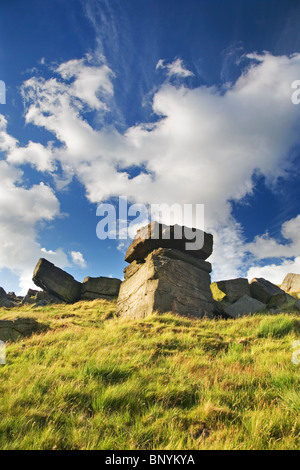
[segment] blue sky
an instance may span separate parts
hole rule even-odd
[[[96,235],[97,218],[95,209],[100,202],[115,202],[119,196],[127,196],[133,203],[205,204],[205,228],[214,234],[213,279],[262,276],[279,283],[287,272],[300,272],[300,217],[299,202],[300,138],[299,127],[300,107],[291,102],[293,80],[300,80],[300,6],[298,1],[261,0],[257,1],[142,0],[2,0],[0,6],[0,79],[6,83],[6,104],[0,104],[0,284],[8,291],[25,292],[29,286],[33,269],[40,256],[47,258],[81,280],[87,275],[123,277],[125,240],[99,240]]]

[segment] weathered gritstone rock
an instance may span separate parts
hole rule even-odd
[[[7,295],[5,290],[1,287],[0,288],[0,298],[6,298]]]
[[[23,297],[21,296],[15,296],[17,295],[13,292],[10,292],[7,294],[7,298],[13,302],[18,305],[19,304],[23,301]]]
[[[194,232],[190,229],[178,225],[168,226],[154,222],[138,230],[138,232],[132,243],[129,247],[125,256],[125,260],[129,263],[136,261],[144,261],[148,254],[154,250],[160,248],[166,248],[178,250],[190,254],[192,257],[204,260],[208,258],[212,254],[213,248],[213,236],[200,230]],[[187,245],[195,240],[195,236],[201,246],[195,250]],[[180,239],[176,239],[175,236],[180,236]]]
[[[46,331],[48,328],[47,326],[40,323],[31,318],[18,318],[14,321],[8,320],[0,320],[0,340],[5,342],[8,341],[15,341],[23,337],[29,336],[34,333]]]
[[[0,307],[9,308],[15,307],[14,306],[15,304],[9,299],[5,291],[1,286],[0,289]]]
[[[269,307],[278,307],[282,305],[289,300],[293,300],[293,298],[284,292],[282,289],[263,278],[254,278],[250,283],[250,288],[251,296],[256,299],[264,303]]]
[[[44,305],[61,303],[63,302],[58,298],[52,295],[47,292],[42,291],[38,291],[31,289],[29,289],[26,296],[24,298],[22,302],[22,305],[32,305],[43,302],[42,303],[41,305]]]
[[[218,289],[222,291],[226,296],[224,299],[231,303],[235,302],[237,300],[245,295],[250,297],[250,289],[249,284],[247,279],[243,278],[236,278],[238,279],[233,279],[220,281],[216,282]]]
[[[199,318],[206,316],[213,318],[218,310],[217,303],[213,300],[210,288],[210,278],[211,264],[202,260],[193,258],[189,255],[176,250],[159,248],[148,255],[144,263],[133,262],[125,271],[125,279],[121,286],[117,304],[117,314],[134,318],[142,318],[156,311],[160,313],[171,311],[186,316],[195,316]]]
[[[265,304],[255,299],[248,296],[249,295],[245,295],[239,299],[231,305],[223,310],[231,317],[236,318],[248,315],[251,315],[267,307]]]
[[[43,290],[68,303],[74,303],[80,299],[81,291],[81,283],[77,282],[72,276],[45,259],[41,258],[38,263],[34,271],[33,278],[33,282],[39,287],[43,289]]]
[[[281,286],[281,289],[288,293],[295,293],[300,292],[300,274],[288,273],[285,277]]]
[[[300,299],[296,300],[296,301],[294,305],[294,308],[298,310],[299,312],[300,310]]]
[[[13,302],[8,299],[4,298],[0,298],[0,307],[9,308],[11,308],[15,306]]]
[[[82,284],[81,296],[81,300],[85,300],[104,299],[110,300],[118,296],[121,284],[121,280],[115,278],[103,277],[99,277],[95,278],[91,277],[86,277]]]

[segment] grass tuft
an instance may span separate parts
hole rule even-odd
[[[296,319],[288,317],[288,316],[281,315],[274,318],[268,317],[262,319],[258,327],[258,337],[276,337],[280,338],[290,334],[292,332],[300,332],[300,320]]]

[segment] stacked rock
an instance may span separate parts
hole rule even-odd
[[[82,283],[75,280],[72,276],[45,259],[41,258],[35,268],[33,276],[33,282],[39,287],[43,289],[44,293],[37,293],[37,300],[45,300],[49,303],[53,303],[55,300],[70,303],[74,303],[80,300],[91,300],[100,299],[113,300],[118,296],[121,280],[113,278],[101,277],[94,278],[90,277],[86,277]],[[25,299],[27,302],[35,291],[29,291]]]
[[[179,226],[167,226],[154,222],[139,230],[136,236],[126,252],[125,260],[131,264],[124,271],[124,281],[121,285],[117,305],[117,313],[122,316],[127,316],[131,318],[142,318],[154,312],[161,313],[171,311],[186,316],[195,316],[199,318],[206,316],[210,318],[215,317],[218,312],[217,304],[213,299],[210,287],[211,264],[205,260],[212,254],[213,246],[213,236],[202,231]],[[189,250],[192,234],[195,242],[201,240],[200,246]]]

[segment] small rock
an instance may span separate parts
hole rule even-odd
[[[263,303],[246,295],[239,299],[234,303],[228,307],[224,308],[225,313],[234,318],[243,317],[241,316],[251,315],[267,307],[267,306]]]
[[[271,308],[268,313],[271,315],[277,315],[281,313],[281,310],[280,309],[272,308]]]

